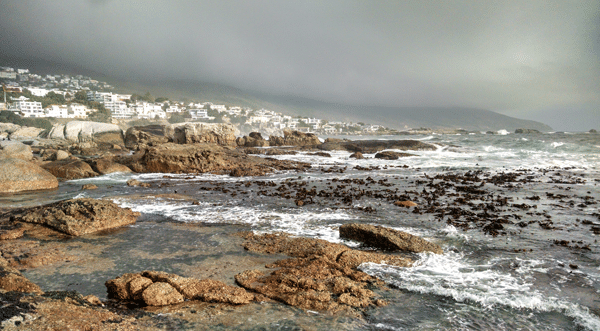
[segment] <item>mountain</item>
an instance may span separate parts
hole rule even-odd
[[[264,108],[294,116],[298,115],[322,118],[332,121],[361,122],[383,125],[394,129],[403,130],[408,128],[459,129],[483,131],[504,129],[510,131],[520,128],[534,129],[544,132],[552,131],[551,127],[539,122],[511,117],[487,110],[459,107],[387,107],[367,105],[347,105],[320,101],[302,97],[273,95],[254,91],[244,90],[229,86],[205,82],[177,80],[140,80],[111,77],[83,68],[37,59],[5,59],[0,57],[0,65],[17,66],[30,69],[34,73],[80,74],[104,81],[114,86],[117,92],[142,94],[149,92],[156,97],[161,96],[183,101],[211,102],[231,106],[235,105],[257,109]]]

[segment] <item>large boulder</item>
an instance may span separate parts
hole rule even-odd
[[[47,138],[50,139],[62,140],[65,139],[65,125],[63,124],[55,124],[49,132]]]
[[[265,140],[259,132],[251,132],[248,136],[240,137],[239,136],[236,140],[237,144],[239,147],[265,147],[270,146],[269,140]]]
[[[123,133],[119,125],[86,121],[71,121],[66,124],[64,130],[64,135],[65,139],[73,143],[92,141],[99,145],[99,147],[111,147],[114,145],[124,145]]]
[[[165,135],[171,141],[178,144],[207,143],[212,143],[224,146],[237,146],[236,140],[236,136],[239,132],[234,125],[222,123],[180,123],[166,126],[164,130]]]
[[[53,189],[58,187],[58,182],[57,178],[47,171],[35,164],[21,159],[9,158],[0,158],[0,193],[12,193],[24,191],[36,190]]]
[[[15,140],[20,140],[33,139],[37,137],[45,129],[33,127],[22,127],[17,130],[13,132],[9,135],[10,139]]]
[[[0,132],[5,132],[9,134],[10,134],[16,131],[21,128],[21,126],[16,124],[10,123],[6,123],[0,122]]]
[[[415,156],[407,153],[403,153],[391,151],[384,151],[377,153],[374,157],[376,158],[390,160],[396,160],[402,157]]]
[[[108,158],[101,158],[90,161],[90,164],[94,171],[102,175],[107,174],[119,172],[123,172],[128,173],[132,172],[132,170],[126,166],[115,162]]]
[[[0,158],[18,158],[23,160],[28,161],[32,160],[33,156],[31,147],[20,142],[16,141],[0,141]]]
[[[98,176],[98,174],[93,170],[89,164],[81,160],[74,158],[68,158],[70,159],[59,160],[50,162],[42,165],[42,167],[56,177],[68,180],[76,179],[87,178]]]
[[[320,149],[329,151],[334,150],[343,150],[351,152],[372,153],[376,153],[380,151],[388,149],[405,150],[424,150],[433,151],[437,149],[437,147],[433,145],[414,140],[369,140],[347,141],[331,140],[317,146]]]
[[[162,306],[182,302],[184,299],[234,304],[245,304],[253,301],[254,295],[241,288],[227,285],[219,281],[206,279],[202,280],[193,278],[182,277],[177,275],[158,271],[143,271],[145,272],[134,274],[128,273],[106,282],[108,297],[121,301],[133,301],[142,302],[149,306]]]
[[[275,136],[270,136],[269,138],[270,146],[313,146],[320,145],[321,141],[319,140],[318,136],[312,133],[305,133],[289,129],[284,129],[283,133],[284,135],[283,137]]]
[[[181,144],[168,143],[159,146],[151,147],[136,155],[118,160],[118,162],[126,165],[137,173],[205,173],[232,174],[237,176],[248,175],[263,175],[278,170],[303,170],[311,166],[302,162],[297,162],[264,158],[249,155],[231,148],[212,144]]]
[[[343,238],[355,240],[377,248],[393,251],[407,251],[416,253],[427,252],[431,252],[442,255],[443,251],[439,245],[429,242],[419,237],[400,231],[388,228],[366,224],[346,224],[339,227],[340,238]]]
[[[140,213],[134,212],[127,208],[122,208],[110,201],[87,198],[71,199],[37,207],[28,208],[15,213],[11,218],[12,221],[31,223],[38,224],[42,224],[69,235],[74,236],[79,236],[100,231],[119,227],[135,223],[136,220]]]
[[[535,129],[520,128],[515,130],[515,134],[538,134],[542,133],[540,131]]]
[[[164,135],[164,126],[160,125],[151,125],[147,126],[139,126],[131,127],[126,131],[125,136],[125,146],[130,149],[142,149],[149,146],[156,146],[165,143],[167,143],[169,139]]]

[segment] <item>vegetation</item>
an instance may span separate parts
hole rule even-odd
[[[52,127],[52,123],[48,119],[44,118],[24,118],[18,115],[11,111],[0,111],[0,122],[5,123],[11,123],[16,124],[22,126],[41,128],[49,131]]]
[[[183,115],[177,113],[173,113],[169,119],[168,120],[169,123],[173,124],[185,122],[185,119]]]

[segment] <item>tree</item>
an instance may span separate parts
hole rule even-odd
[[[155,103],[159,103],[167,101],[169,101],[169,99],[165,97],[157,97],[154,101]]]
[[[172,124],[185,122],[185,120],[184,116],[178,113],[173,113],[169,119],[168,118],[168,122]]]
[[[87,98],[87,94],[85,91],[81,90],[77,92],[76,92],[74,96],[75,100],[76,101],[80,103],[84,103],[88,100]]]

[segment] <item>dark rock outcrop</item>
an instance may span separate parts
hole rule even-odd
[[[219,146],[214,144],[178,144],[168,143],[158,146],[149,148],[137,155],[119,160],[119,162],[127,165],[136,172],[143,173],[161,172],[166,173],[205,173],[230,174],[235,171],[234,175],[250,174],[255,175],[263,175],[278,170],[303,170],[310,167],[308,163],[297,162],[252,156],[231,148]]]
[[[360,159],[364,159],[364,157],[362,153],[360,152],[356,152],[352,154],[348,157],[353,158]]]
[[[431,252],[442,255],[443,251],[439,245],[429,242],[419,237],[400,231],[384,227],[365,224],[346,224],[339,227],[340,237],[359,241],[371,246],[390,251],[407,251],[416,253],[425,252]]]
[[[0,159],[0,193],[12,193],[24,191],[38,190],[53,189],[58,187],[58,180],[54,175],[35,164],[21,159],[9,158]]]
[[[540,134],[541,132],[539,130],[533,129],[520,128],[515,130],[515,134]]]
[[[335,150],[343,150],[351,152],[372,153],[376,153],[380,151],[388,149],[407,150],[436,150],[437,148],[433,145],[414,140],[368,140],[346,141],[331,140],[317,146],[319,149],[328,151]]]
[[[122,208],[110,201],[106,200],[99,200],[87,198],[66,200],[47,205],[20,210],[11,216],[11,221],[41,224],[72,236],[80,236],[86,234],[118,227],[134,223],[141,213],[133,212],[127,208]]]
[[[50,162],[42,165],[42,167],[56,177],[68,180],[76,179],[87,178],[98,176],[98,174],[93,170],[89,164],[81,160],[74,158],[69,158],[71,159],[59,160]]]
[[[379,152],[373,157],[380,159],[392,160],[396,160],[402,157],[414,156],[414,155],[406,153],[402,153],[390,151],[382,151],[384,152]]]
[[[274,136],[269,137],[270,146],[313,146],[320,145],[321,141],[319,140],[318,136],[312,133],[304,133],[299,131],[295,131],[288,129],[283,130],[284,137]]]

